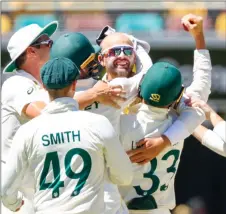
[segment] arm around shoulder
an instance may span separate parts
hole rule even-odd
[[[191,135],[194,131],[205,119],[205,115],[204,111],[200,108],[196,107],[190,107],[185,104],[184,100],[181,100],[181,101],[177,109],[179,115],[174,123],[169,128],[163,135],[167,136],[171,143],[173,145],[177,143],[182,141]]]

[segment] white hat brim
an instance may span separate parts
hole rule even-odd
[[[45,34],[49,36],[50,37],[54,34],[58,27],[58,21],[54,21],[48,24],[43,28],[42,29],[40,33],[23,49],[19,52],[13,60],[11,60],[11,62],[7,64],[3,71],[3,73],[9,72],[13,72],[16,68],[15,62],[18,57],[26,50],[29,46],[30,45],[42,35]]]

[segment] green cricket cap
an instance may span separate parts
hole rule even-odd
[[[158,62],[154,64],[153,64],[151,68],[149,68],[142,81],[140,87],[140,93],[141,97],[145,100],[146,103],[155,107],[163,107],[169,105],[178,99],[181,93],[182,87],[182,79],[180,71],[173,65],[169,63],[165,62]]]
[[[50,58],[63,57],[68,58],[74,62],[78,68],[93,54],[99,53],[101,49],[98,45],[93,46],[88,39],[88,38],[81,33],[75,32],[71,32],[73,33],[69,33],[61,35],[56,41],[54,41],[50,54]]]
[[[41,79],[44,85],[47,89],[61,89],[65,88],[70,85],[78,78],[79,74],[79,70],[75,64],[69,59],[67,58],[60,57],[58,58],[50,59],[41,69]]]

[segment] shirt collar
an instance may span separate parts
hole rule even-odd
[[[145,104],[141,103],[143,104],[139,104],[135,107],[137,107],[137,111],[138,117],[144,117],[148,119],[157,120],[164,120],[168,117],[169,111],[168,109],[164,108],[159,108],[155,107]]]
[[[16,73],[16,75],[22,76],[32,80],[35,84],[41,86],[42,87],[41,83],[30,74],[29,73],[24,71],[25,70],[17,70]]]
[[[67,97],[61,97],[63,98],[58,98],[49,103],[43,110],[42,113],[50,113],[48,114],[55,113],[59,113],[71,111],[75,111],[79,110],[79,106],[77,102],[73,98]]]

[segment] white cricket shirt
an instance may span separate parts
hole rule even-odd
[[[183,146],[183,142],[179,142],[176,144],[166,148],[155,158],[151,161],[143,165],[133,164],[134,176],[132,184],[126,187],[119,187],[122,196],[130,210],[142,210],[142,213],[151,213],[151,210],[161,208],[173,209],[175,205],[175,198],[174,185],[175,175],[177,171],[181,153]],[[163,109],[154,107],[144,104],[139,104],[133,107],[137,109],[137,114],[125,115],[121,115],[121,122],[120,139],[123,146],[126,151],[137,148],[136,143],[143,138],[154,137],[159,137],[173,124],[174,117],[169,115],[168,109]],[[187,106],[187,111],[196,112],[196,117],[198,117],[200,124],[205,119],[204,112],[203,113],[198,109],[193,109]]]
[[[106,167],[109,178],[114,184],[127,185],[132,181],[132,166],[128,157],[124,151],[112,126],[108,120],[102,116],[83,111],[78,111],[78,104],[71,98],[59,98],[47,105],[42,115],[39,116],[20,127],[15,136],[10,154],[13,158],[7,160],[7,166],[4,172],[5,175],[2,184],[2,199],[7,205],[7,200],[17,200],[17,193],[22,181],[23,176],[26,176],[26,169],[33,175],[35,192],[34,199],[34,205],[36,214],[47,213],[53,213],[57,214],[68,213],[99,214],[103,213],[104,209],[104,173]]]
[[[11,146],[12,140],[18,128],[23,124],[29,120],[29,119],[25,117],[22,112],[23,108],[28,104],[36,100],[35,99],[34,93],[39,90],[41,87],[40,83],[31,75],[23,70],[18,71],[14,72],[13,76],[5,80],[2,87],[1,106],[1,126],[2,133],[1,138],[2,146],[1,161],[5,162],[9,152]]]

